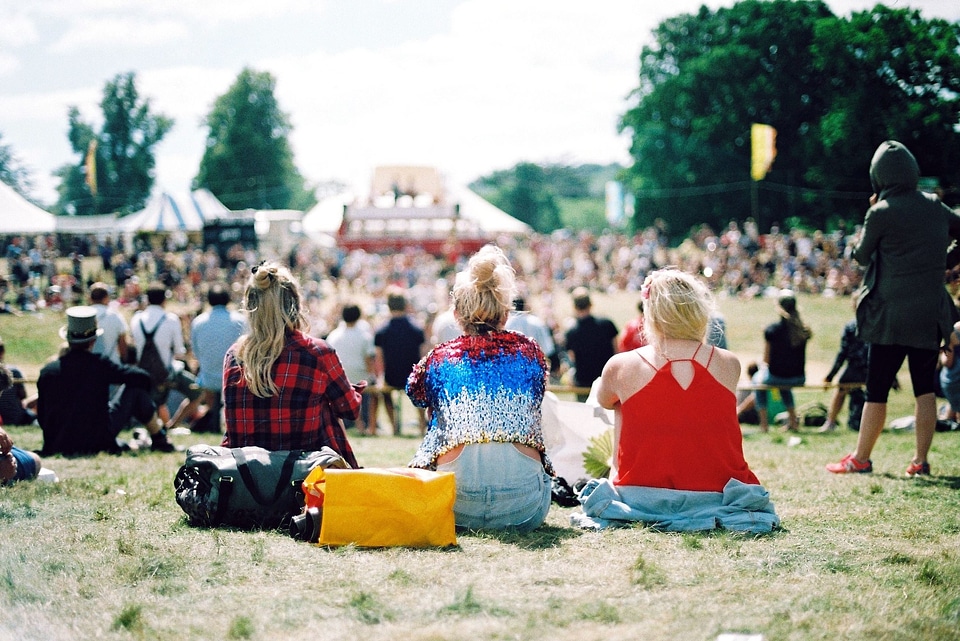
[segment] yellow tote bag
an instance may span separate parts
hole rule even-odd
[[[336,546],[350,544],[366,547],[406,546],[411,547],[439,547],[456,545],[455,524],[453,509],[455,501],[455,475],[449,472],[438,472],[412,468],[368,468],[364,469],[328,469],[324,470],[323,511],[318,545]]]

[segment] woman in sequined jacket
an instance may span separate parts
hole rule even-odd
[[[428,409],[428,432],[409,466],[453,472],[456,476],[457,494],[454,509],[457,527],[471,529],[513,529],[525,533],[542,525],[550,508],[552,466],[546,455],[541,426],[541,406],[548,374],[547,360],[535,341],[521,334],[503,329],[511,309],[516,276],[502,250],[489,244],[471,258],[465,271],[458,273],[452,293],[454,311],[464,335],[436,346],[411,371],[405,390],[415,406]]]

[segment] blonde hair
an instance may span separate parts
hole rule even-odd
[[[641,293],[644,321],[644,331],[648,340],[654,343],[667,338],[704,341],[710,317],[714,307],[713,296],[705,284],[694,276],[673,268],[667,268],[650,273],[645,280]]]
[[[502,329],[512,308],[512,303],[515,290],[515,272],[502,250],[494,245],[485,245],[469,261],[466,269],[457,274],[451,294],[455,312],[464,331],[469,334],[478,334],[493,330]]]
[[[284,348],[286,330],[307,331],[308,324],[302,310],[299,284],[286,267],[271,261],[265,261],[254,268],[244,294],[243,309],[248,313],[250,332],[239,339],[236,355],[249,389],[255,396],[266,398],[276,394],[278,389],[271,376],[272,367]]]

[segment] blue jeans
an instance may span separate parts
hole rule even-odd
[[[16,447],[12,447],[11,453],[17,462],[17,472],[9,482],[25,480],[30,480],[36,477],[39,471],[37,467],[36,461],[31,454],[26,451]]]
[[[787,377],[781,377],[770,374],[768,370],[761,369],[753,376],[753,383],[766,385],[779,388],[784,408],[791,409],[795,407],[794,399],[791,386],[802,386],[805,382],[805,376]],[[768,401],[768,390],[755,390],[756,406],[758,410],[766,410]],[[779,385],[788,386],[780,388]]]
[[[511,443],[492,442],[465,445],[454,461],[437,465],[437,470],[453,472],[456,477],[456,499],[454,510],[457,527],[471,529],[513,529],[519,532],[529,532],[544,524],[551,502],[551,481],[542,464],[523,454]]]

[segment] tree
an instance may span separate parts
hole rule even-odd
[[[228,91],[217,99],[205,122],[209,130],[206,141],[206,148],[194,183],[195,187],[206,187],[230,209],[307,209],[317,202],[295,165],[288,138],[292,129],[287,116],[280,109],[274,94],[276,81],[271,74],[244,68]]]
[[[75,106],[71,106],[68,113],[69,124],[68,137],[73,151],[79,155],[79,162],[62,166],[55,174],[61,178],[57,208],[58,213],[73,213],[78,215],[136,211],[143,207],[154,184],[155,155],[154,149],[174,125],[173,120],[161,114],[152,114],[149,100],[139,98],[134,72],[116,75],[105,86],[101,106],[104,122],[99,134],[91,124],[83,121],[80,112]]]
[[[626,172],[627,182],[637,199],[635,225],[642,228],[658,217],[667,220],[673,235],[683,235],[692,225],[705,222],[716,227],[751,214],[750,126],[757,121],[777,129],[777,157],[768,176],[759,184],[760,222],[763,229],[775,222],[795,221],[822,228],[836,219],[860,220],[868,192],[867,167],[873,150],[885,138],[898,138],[913,149],[926,173],[955,180],[959,171],[956,161],[960,57],[957,46],[960,26],[937,20],[923,21],[918,12],[877,7],[846,20],[835,17],[821,1],[747,0],[713,13],[704,6],[696,15],[683,15],[663,21],[654,32],[655,42],[641,51],[639,85],[631,96],[635,104],[621,117],[620,130],[631,132],[634,163]]]
[[[470,184],[470,188],[496,206],[533,227],[537,232],[548,233],[569,225],[566,214],[573,211],[574,226],[600,231],[607,226],[604,214],[606,181],[615,179],[623,168],[615,164],[605,166],[590,164],[574,166],[559,164],[540,165],[531,163],[518,163],[510,170],[500,170],[479,178]]]
[[[2,142],[2,134],[0,134],[0,180],[11,187],[22,196],[29,198],[29,192],[32,186],[32,182],[29,172],[21,163],[14,153],[11,147]]]

